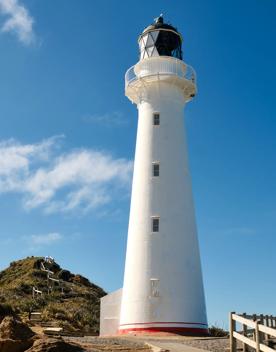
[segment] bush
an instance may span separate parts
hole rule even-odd
[[[64,281],[67,281],[68,282],[73,276],[70,271],[66,270],[61,270],[58,274],[58,279],[60,279]]]
[[[0,304],[0,317],[4,317],[10,315],[14,315],[14,311],[11,306],[11,305],[4,303],[2,304]]]
[[[18,292],[26,294],[32,294],[32,287],[29,285],[25,283],[21,283],[19,287],[17,289]]]
[[[213,337],[225,337],[229,335],[229,333],[223,329],[214,325],[209,328],[210,335]]]

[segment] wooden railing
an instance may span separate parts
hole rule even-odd
[[[276,316],[260,315],[247,315],[246,313],[242,314],[236,314],[233,311],[230,315],[229,329],[230,337],[230,352],[234,352],[238,351],[238,340],[242,345],[242,351],[245,352],[254,349],[258,352],[275,352],[276,340]],[[241,330],[237,331],[237,324],[241,324]]]

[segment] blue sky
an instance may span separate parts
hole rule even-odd
[[[161,13],[183,34],[184,61],[196,68],[199,94],[186,108],[186,119],[190,162],[200,243],[209,322],[226,326],[228,311],[275,314],[276,306],[275,300],[276,192],[275,184],[276,174],[275,154],[276,148],[275,92],[274,83],[276,78],[275,23],[275,0],[221,1],[217,0],[167,1],[13,0],[0,0],[0,221],[0,269],[7,267],[10,261],[30,255],[52,255],[63,266],[88,277],[109,292],[122,286],[132,171],[137,122],[137,109],[124,96],[124,73],[138,58],[137,35]]]

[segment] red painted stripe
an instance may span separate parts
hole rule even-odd
[[[183,335],[188,335],[205,336],[209,335],[209,333],[208,329],[198,328],[177,327],[150,327],[148,328],[139,328],[119,329],[118,332],[120,334],[128,334],[133,332],[140,333],[158,333],[162,332],[173,333]]]
[[[199,325],[208,326],[207,324],[203,323],[187,322],[147,322],[143,323],[132,323],[124,324],[120,324],[120,326],[135,325],[143,325],[160,324],[182,324]]]

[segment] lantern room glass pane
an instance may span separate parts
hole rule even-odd
[[[149,33],[147,42],[147,46],[153,46],[154,45],[154,41],[151,35],[151,33]]]
[[[145,46],[142,38],[139,42],[139,47],[141,52],[143,50]]]
[[[150,32],[152,38],[154,42],[155,43],[157,39],[159,32],[160,31],[154,31]]]
[[[145,46],[147,46],[148,36],[148,34],[147,34],[142,37],[142,38],[144,42]]]
[[[151,56],[154,57],[159,56],[159,54],[155,46]]]
[[[153,53],[154,49],[154,46],[150,46],[152,47],[147,47],[146,49],[148,53],[149,57],[151,57]]]

